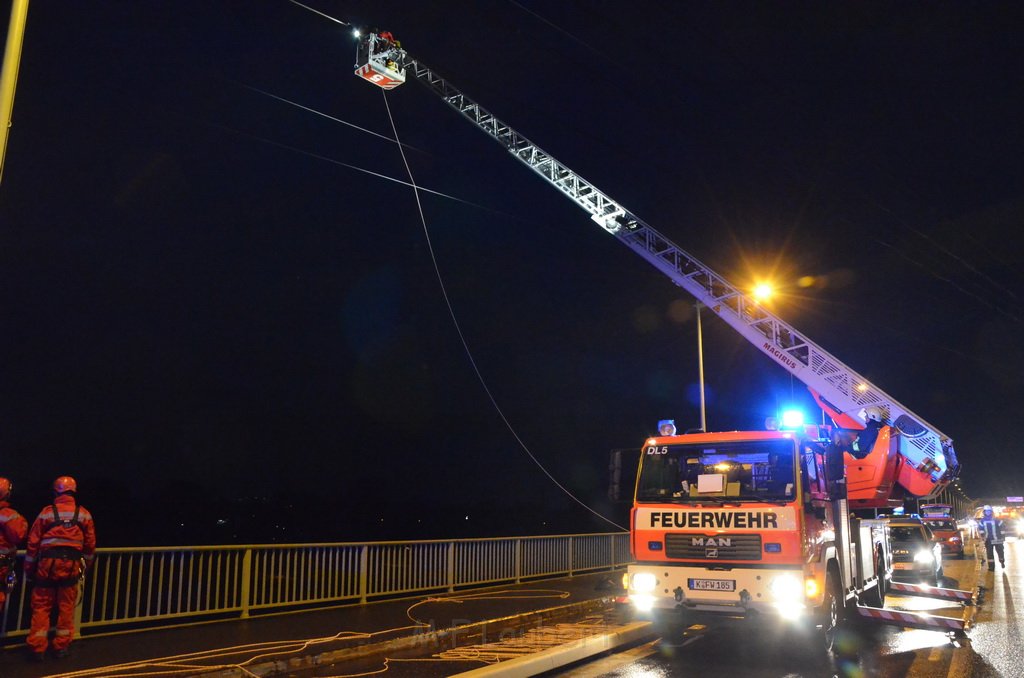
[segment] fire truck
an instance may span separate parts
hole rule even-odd
[[[625,576],[628,604],[639,611],[687,619],[702,618],[765,620],[811,629],[830,650],[839,624],[848,614],[882,609],[893,568],[885,521],[873,517],[878,509],[902,505],[905,498],[932,498],[957,476],[958,461],[950,438],[762,306],[751,293],[735,286],[466,95],[388,38],[361,34],[354,74],[384,89],[392,89],[410,78],[424,85],[467,120],[508,150],[509,154],[584,209],[603,232],[633,250],[715,314],[786,371],[804,383],[833,424],[777,430],[659,436],[646,439],[641,452],[631,518],[631,544],[635,560]],[[907,614],[885,617],[889,623],[936,628],[934,623]]]

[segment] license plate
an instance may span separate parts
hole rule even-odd
[[[901,570],[913,569],[914,565],[911,563],[893,563],[894,569]]]
[[[694,579],[692,578],[688,580],[688,586],[691,590],[714,591],[735,591],[735,580],[701,579]]]

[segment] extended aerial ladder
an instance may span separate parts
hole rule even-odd
[[[370,34],[360,37],[355,74],[385,89],[392,89],[412,76],[473,124],[503,146],[517,159],[584,209],[599,226],[653,265],[747,339],[750,343],[806,385],[819,404],[841,428],[864,429],[866,407],[879,407],[890,425],[899,432],[897,452],[875,463],[885,470],[889,482],[878,478],[870,481],[857,505],[862,508],[882,507],[902,499],[901,493],[915,497],[931,497],[958,475],[958,465],[952,439],[766,309],[751,296],[735,286],[624,207],[454,87],[391,40]],[[857,461],[848,456],[847,465]]]

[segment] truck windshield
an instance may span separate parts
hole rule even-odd
[[[653,445],[645,447],[642,454],[637,496],[639,502],[667,502],[704,501],[718,499],[790,501],[796,496],[795,468],[796,446],[792,440],[771,440],[729,442],[683,445]]]
[[[908,542],[923,543],[928,540],[926,531],[922,526],[898,527],[894,526],[890,528],[890,539],[895,542]]]

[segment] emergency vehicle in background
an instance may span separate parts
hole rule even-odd
[[[919,509],[920,518],[953,518],[953,506],[946,504],[922,504]]]
[[[883,605],[892,566],[885,521],[856,515],[902,505],[906,498],[931,498],[957,476],[958,465],[951,439],[773,314],[747,292],[736,287],[471,99],[388,39],[387,57],[381,56],[379,37],[362,35],[357,52],[356,75],[388,90],[400,84],[385,73],[395,71],[421,82],[457,112],[506,148],[510,154],[587,211],[595,223],[657,268],[805,385],[836,426],[801,426],[788,430],[672,435],[648,438],[642,449],[631,517],[632,548],[636,560],[625,576],[630,603],[639,609],[676,615],[705,614],[726,618],[786,619],[815,630],[829,649],[842,617],[862,603],[876,609]]]

